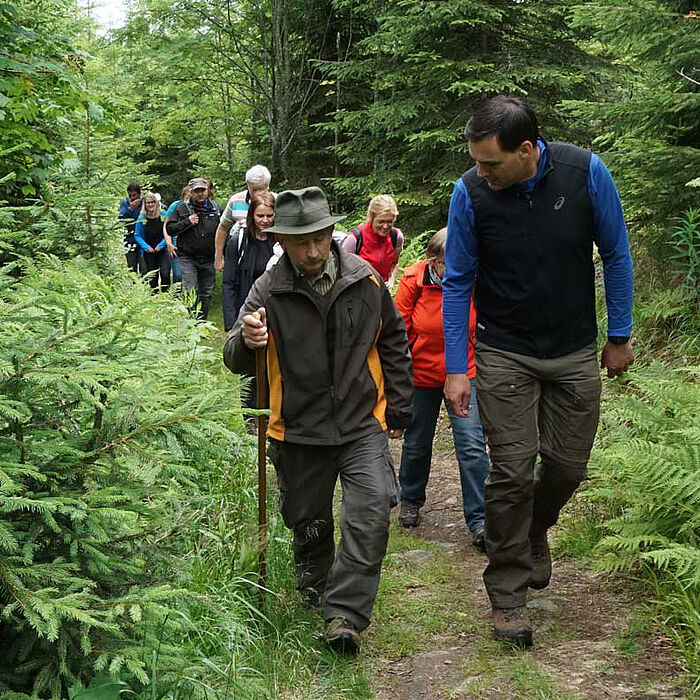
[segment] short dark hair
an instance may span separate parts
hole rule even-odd
[[[533,145],[537,144],[539,133],[537,118],[531,107],[523,99],[501,95],[489,99],[482,106],[469,120],[464,133],[466,138],[470,141],[477,142],[489,137],[495,135],[501,148],[507,151],[514,151],[525,141],[530,141]]]
[[[127,193],[131,192],[135,192],[140,193],[141,189],[140,185],[137,182],[133,181],[128,184],[126,189]]]

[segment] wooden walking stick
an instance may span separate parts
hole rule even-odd
[[[258,450],[258,538],[260,583],[264,588],[266,579],[266,552],[267,530],[266,503],[266,436],[268,419],[267,415],[260,414],[256,415]],[[267,396],[268,390],[266,368],[266,348],[257,348],[256,353],[256,409],[262,409],[267,408]],[[260,314],[256,311],[253,315],[260,320]]]

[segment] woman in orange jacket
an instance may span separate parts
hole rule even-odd
[[[427,247],[426,258],[405,269],[398,286],[395,302],[404,320],[413,360],[414,390],[412,421],[405,434],[400,468],[401,506],[399,520],[404,527],[417,526],[420,520],[420,508],[425,504],[425,491],[429,476],[432,454],[432,445],[441,404],[444,400],[443,389],[445,381],[444,344],[442,317],[442,293],[441,280],[444,273],[444,253],[447,229],[443,228],[430,239]],[[489,463],[475,396],[475,368],[473,356],[473,339],[476,319],[472,302],[470,313],[469,377],[472,384],[471,408],[467,419],[454,415],[446,401],[460,473],[464,515],[475,546],[484,551],[484,482],[488,473]]]

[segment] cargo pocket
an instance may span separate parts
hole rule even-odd
[[[484,433],[493,459],[515,459],[536,454],[538,447],[538,441],[533,409],[534,397],[530,387],[521,387],[506,382],[490,386],[482,384],[477,389],[477,403]]]
[[[584,462],[588,460],[598,427],[600,406],[600,399],[602,386],[600,376],[580,381],[571,386],[567,393],[568,403],[567,409],[568,413],[567,418],[566,442],[563,448],[564,452],[563,457],[569,462]]]

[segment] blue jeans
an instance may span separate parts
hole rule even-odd
[[[425,504],[425,493],[431,465],[433,440],[441,404],[444,400],[442,387],[414,387],[412,423],[405,432],[399,477],[402,502],[420,507]],[[471,382],[470,414],[467,418],[456,417],[445,400],[451,425],[455,449],[460,472],[464,517],[471,532],[484,523],[484,484],[490,467],[476,401],[476,383],[472,378]]]
[[[172,284],[178,283],[182,281],[182,275],[181,270],[180,261],[179,257],[174,257],[170,259],[172,278]]]

